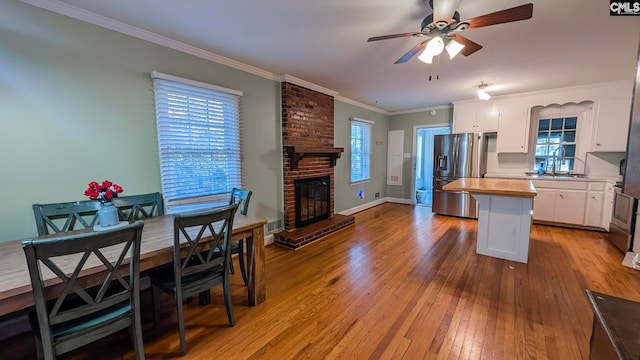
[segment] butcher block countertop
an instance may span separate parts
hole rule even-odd
[[[537,191],[530,180],[524,180],[485,178],[461,178],[449,183],[442,187],[443,190],[450,191],[466,191],[470,193],[505,196],[520,197],[534,197],[537,195]]]

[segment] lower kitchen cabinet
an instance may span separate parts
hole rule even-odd
[[[612,202],[612,185],[602,181],[594,181],[588,182],[584,181],[558,180],[533,180],[534,185],[538,193],[534,200],[534,207],[533,220],[607,229],[609,225]]]
[[[590,191],[587,195],[587,208],[585,220],[585,225],[595,227],[604,227],[602,223],[603,219],[603,212],[604,192],[594,192]]]
[[[534,201],[534,210],[533,219],[538,220],[580,225],[584,224],[586,201],[586,192],[577,190],[563,190],[539,189],[536,187],[538,194]]]

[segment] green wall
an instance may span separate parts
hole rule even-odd
[[[3,194],[0,209],[0,242],[37,235],[31,204],[84,200],[83,192],[89,181],[109,179],[123,186],[125,195],[161,191],[152,82],[148,75],[154,70],[242,91],[241,108],[244,185],[254,191],[250,214],[266,218],[282,217],[281,147],[279,83],[141,40],[14,1],[0,4],[0,163],[1,169],[0,190]]]
[[[380,199],[385,198],[387,141],[388,121],[388,116],[347,103],[336,100],[334,107],[335,134],[334,142],[336,147],[344,147],[345,151],[337,162],[335,170],[335,212],[354,208],[376,200],[375,193],[380,193]],[[372,132],[372,148],[371,181],[350,184],[350,121],[352,117],[373,121]],[[358,193],[361,188],[364,192],[364,198],[359,198]]]
[[[283,217],[280,82],[265,78],[15,1],[0,3],[0,177],[0,190],[3,194],[0,206],[0,242],[37,235],[31,204],[85,200],[83,193],[89,181],[109,179],[123,186],[125,195],[161,191],[160,182],[153,91],[150,72],[157,71],[242,91],[241,106],[241,125],[244,186],[254,191],[249,215],[271,220]],[[337,100],[335,104],[336,134],[335,144],[346,149],[336,168],[336,213],[373,201],[374,193],[379,191],[384,198],[386,171],[386,136],[388,116]],[[375,121],[374,134],[373,175],[372,182],[349,185],[349,119],[352,115]],[[365,189],[366,199],[358,199],[357,192],[361,186]]]
[[[393,115],[390,117],[388,130],[404,130],[404,153],[413,153],[413,132],[414,126],[424,126],[448,124],[452,124],[453,114],[453,107],[439,107],[433,109],[437,110],[435,115],[430,115],[428,110],[398,115]],[[403,167],[403,184],[399,186],[386,185],[386,197],[413,200],[412,187],[412,170],[414,158],[410,158],[404,158]]]

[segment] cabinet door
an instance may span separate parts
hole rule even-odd
[[[537,195],[534,199],[533,214],[533,220],[550,221],[554,221],[554,206],[556,191],[552,190],[544,189],[537,189]]]
[[[558,191],[555,198],[554,221],[570,224],[584,225],[584,221],[586,201],[586,191]]]
[[[500,110],[494,106],[490,102],[486,102],[479,104],[476,115],[476,131],[491,132],[497,131],[499,126]]]
[[[476,125],[476,109],[475,104],[454,104],[453,123],[453,133],[462,133],[473,132],[478,131]]]
[[[499,105],[500,113],[498,127],[498,132],[496,149],[498,153],[528,153],[528,146],[529,124],[530,120],[529,107],[523,101],[516,99],[503,100]]]
[[[589,192],[587,195],[587,207],[585,221],[585,226],[602,227],[602,216],[603,210],[604,192]]]
[[[630,118],[631,98],[617,98],[600,100],[596,122],[594,138],[592,146],[592,151],[599,152],[625,152]]]
[[[605,230],[609,231],[609,225],[612,219],[613,206],[614,194],[614,184],[607,183],[605,187],[604,199],[603,201],[602,226]]]

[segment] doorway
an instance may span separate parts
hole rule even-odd
[[[451,134],[451,129],[450,125],[442,126],[437,126],[414,127],[414,149],[415,159],[413,189],[415,193],[415,197],[414,204],[424,206],[431,206],[433,197],[433,169],[434,135]]]

